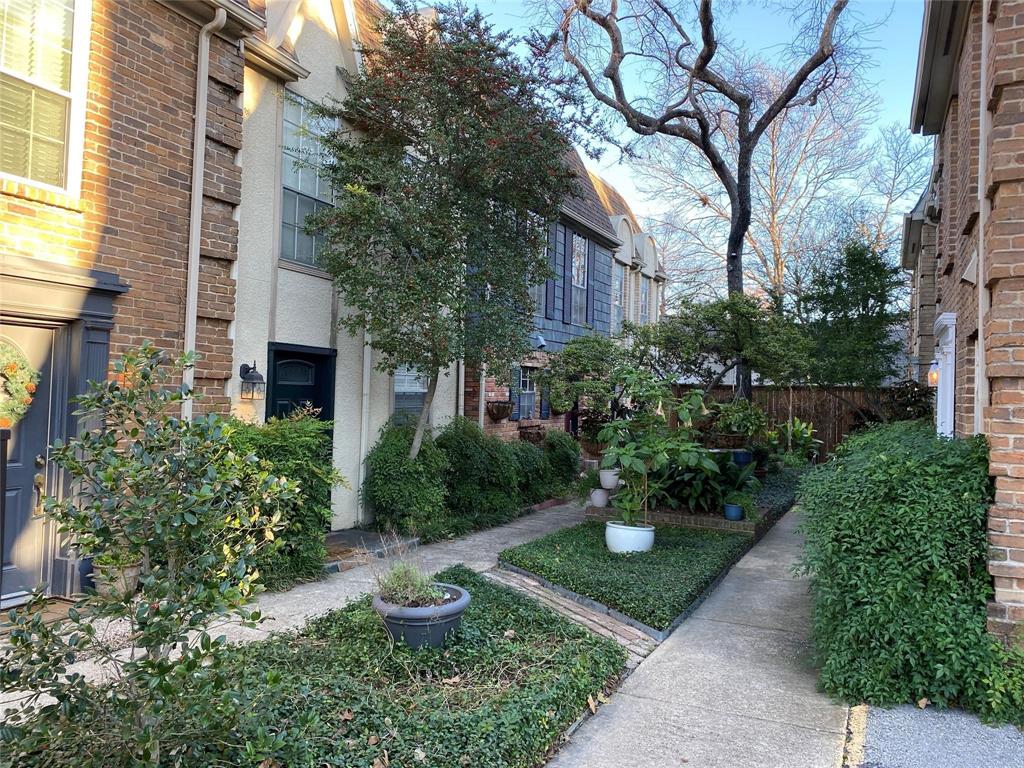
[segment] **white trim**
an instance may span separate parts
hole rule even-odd
[[[946,312],[936,318],[933,329],[936,341],[936,361],[938,368],[939,378],[936,396],[935,416],[936,430],[940,435],[953,436],[955,430],[954,426],[956,353],[955,347],[957,314],[952,312]]]
[[[80,197],[83,165],[85,123],[88,98],[90,66],[89,62],[92,0],[75,0],[72,39],[70,89],[66,91],[39,82],[32,78],[11,72],[11,76],[40,89],[68,98],[68,116],[65,141],[65,166],[64,170],[65,184],[61,187],[18,175],[0,171],[0,177],[34,188],[63,195],[75,199]]]

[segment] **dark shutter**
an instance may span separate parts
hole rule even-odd
[[[572,316],[572,265],[573,243],[573,233],[569,228],[564,228],[563,269],[563,307],[562,320],[567,325],[571,324]]]
[[[553,277],[547,279],[545,285],[545,317],[548,319],[555,319],[555,301],[556,279]],[[549,265],[552,275],[557,275],[557,249],[556,245],[558,224],[553,224],[550,228],[549,233],[547,250]]]
[[[596,266],[596,248],[594,242],[588,240],[587,253],[587,277],[586,300],[586,320],[589,325],[594,326],[595,304]]]
[[[550,406],[547,387],[545,387],[539,392],[540,400],[540,419],[548,419],[550,416]]]
[[[512,368],[510,376],[510,382],[509,395],[513,405],[512,412],[510,418],[511,422],[520,420],[520,394],[518,390],[518,384],[520,376],[520,368],[517,366]]]

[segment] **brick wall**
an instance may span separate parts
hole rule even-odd
[[[566,430],[566,417],[561,415],[543,419],[538,418],[513,420],[506,419],[496,422],[484,411],[483,429],[486,433],[496,435],[506,440],[519,440],[520,428],[539,427],[549,430]],[[465,382],[464,414],[467,418],[475,420],[479,414],[480,378],[479,369],[467,368]],[[484,403],[495,401],[508,401],[510,397],[510,389],[508,385],[502,385],[493,377],[484,377]],[[547,358],[546,353],[534,353],[522,363],[534,367],[543,367]],[[535,413],[539,413],[540,395],[538,391],[535,409]]]
[[[990,89],[985,98],[992,113],[986,191],[992,206],[985,226],[986,280],[990,296],[990,309],[986,317],[984,336],[991,405],[985,412],[991,448],[990,469],[995,478],[996,502],[989,512],[990,570],[994,577],[995,600],[990,606],[990,628],[1009,633],[1016,624],[1019,641],[1024,642],[1024,543],[1024,251],[1024,63],[1024,2],[1003,1],[996,4],[992,48],[986,52]]]
[[[183,342],[190,184],[198,25],[154,1],[93,0],[89,63],[89,82],[80,197],[73,199],[6,182],[0,185],[0,250],[18,255],[113,272],[132,287],[116,301],[111,356],[148,338],[171,352],[181,352]],[[237,228],[233,217],[240,190],[240,171],[234,159],[241,140],[242,59],[236,45],[215,37],[211,43],[208,127],[206,141],[206,187],[203,205],[198,336],[198,351],[204,356],[197,369],[197,387],[207,395],[200,408],[228,409],[223,384],[231,374],[231,344],[227,329],[234,316],[234,284],[229,271],[236,254]]]

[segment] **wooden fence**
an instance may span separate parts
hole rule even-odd
[[[764,409],[771,423],[775,424],[787,421],[791,415],[814,424],[816,438],[822,441],[822,456],[827,455],[853,428],[858,422],[855,406],[865,406],[869,401],[863,389],[849,387],[833,388],[803,387],[784,388],[753,386],[752,400]],[[719,387],[712,390],[711,394],[716,400],[723,401],[731,399],[735,393],[731,387]]]

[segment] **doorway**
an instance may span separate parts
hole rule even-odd
[[[267,417],[284,417],[298,408],[311,407],[318,410],[320,420],[333,420],[336,353],[334,349],[275,343],[271,343],[268,348],[269,380],[267,386]]]

